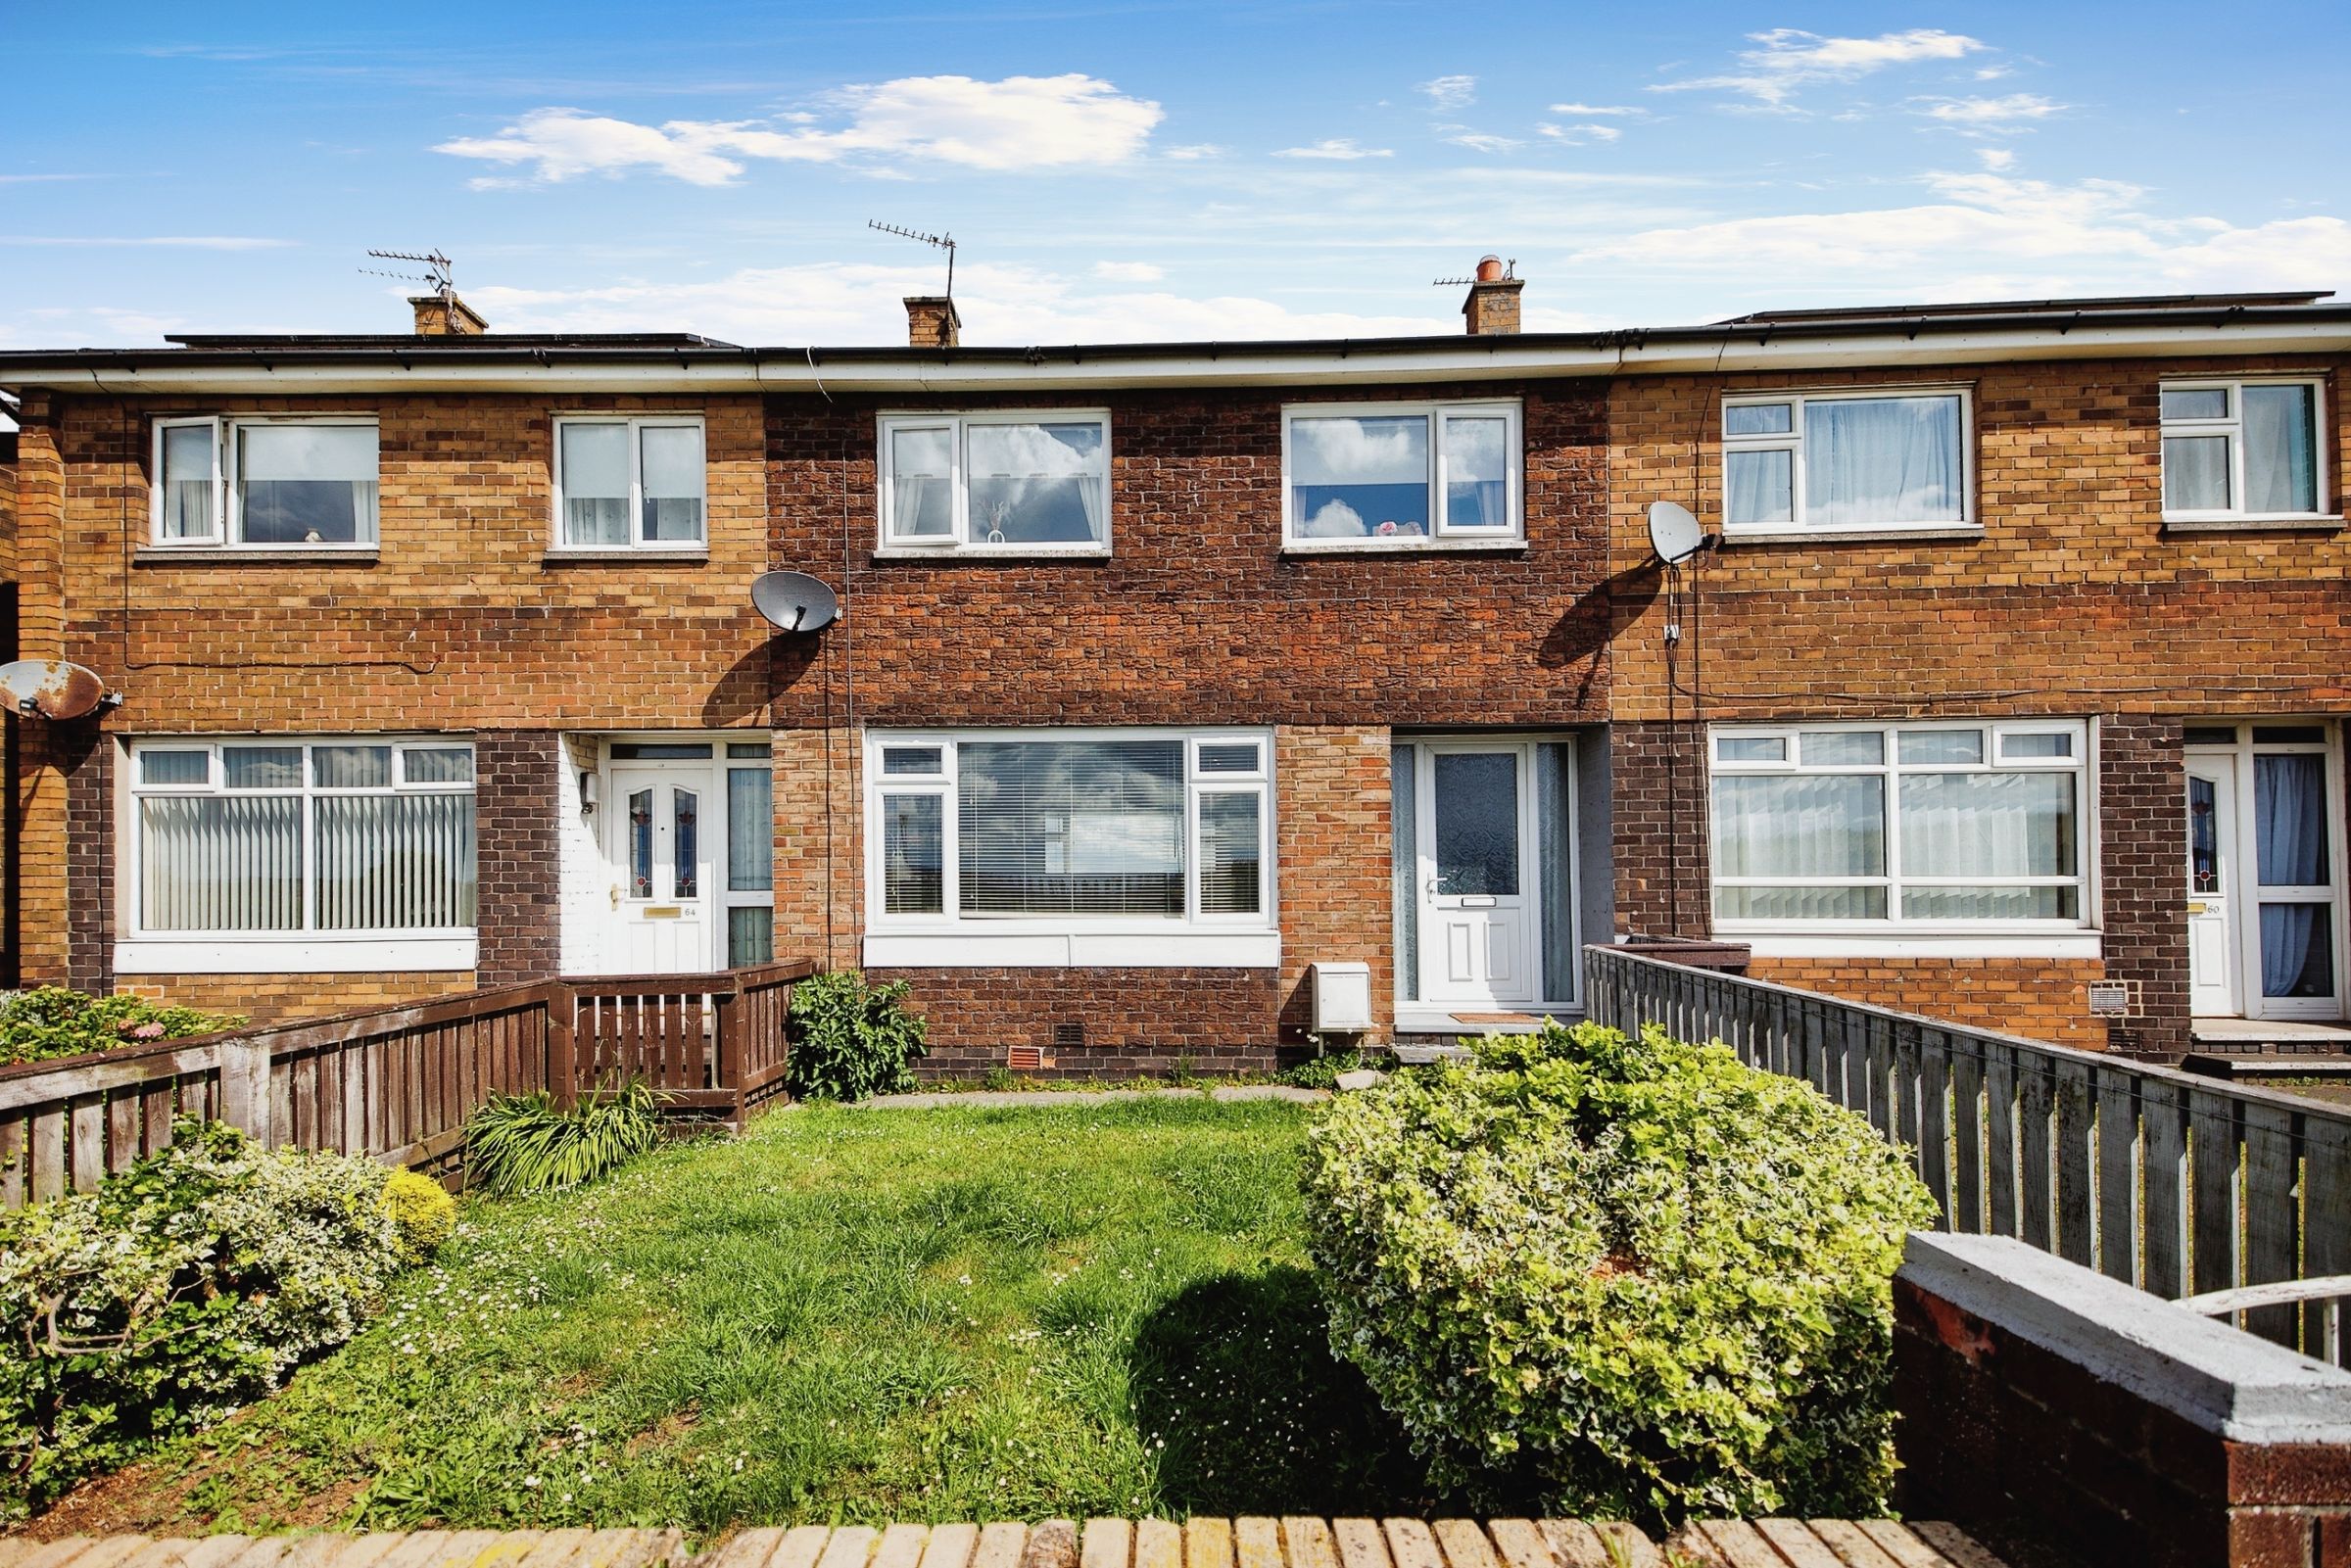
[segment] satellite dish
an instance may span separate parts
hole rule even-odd
[[[787,571],[775,571],[762,574],[752,584],[751,598],[758,611],[781,631],[791,633],[813,633],[834,622],[839,616],[839,602],[833,591],[821,580],[808,574]]]
[[[120,697],[109,693],[102,679],[88,668],[63,660],[29,659],[0,665],[0,701],[18,713],[59,721],[80,718],[104,706],[119,705]]]
[[[1648,527],[1653,549],[1663,564],[1674,565],[1691,558],[1706,546],[1707,541],[1698,520],[1688,509],[1672,501],[1661,500],[1651,503],[1648,509]]]

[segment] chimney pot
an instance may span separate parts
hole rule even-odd
[[[414,331],[421,336],[469,336],[485,334],[489,329],[486,320],[453,293],[444,296],[440,294],[409,298],[414,313]]]
[[[1520,329],[1520,294],[1524,280],[1507,275],[1503,261],[1490,254],[1480,259],[1463,309],[1467,332],[1472,335],[1516,334]]]
[[[948,349],[956,347],[959,341],[960,317],[953,300],[945,296],[930,297],[905,297],[903,301],[908,316],[909,343],[911,347]]]

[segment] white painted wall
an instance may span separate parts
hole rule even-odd
[[[580,780],[583,771],[594,773],[599,765],[600,742],[597,736],[568,736],[564,737],[565,764],[559,771],[557,797],[559,852],[558,856],[559,960],[563,974],[589,974],[609,972],[608,945],[611,923],[610,889],[616,875],[601,847],[604,805],[593,815],[583,815]]]

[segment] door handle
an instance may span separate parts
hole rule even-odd
[[[620,906],[622,898],[621,888],[616,882],[609,886],[608,895],[611,908],[617,910]]]

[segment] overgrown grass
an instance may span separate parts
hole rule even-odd
[[[385,1319],[262,1406],[167,1453],[109,1505],[113,1528],[264,1530],[287,1523],[477,1527],[677,1524],[704,1537],[732,1524],[1145,1514],[1418,1511],[1423,1475],[1352,1368],[1333,1360],[1303,1251],[1296,1176],[1306,1112],[1278,1101],[1219,1105],[1204,1099],[1013,1110],[798,1110],[763,1118],[744,1140],[668,1146],[599,1186],[541,1199],[476,1206],[437,1265],[408,1278]]]

